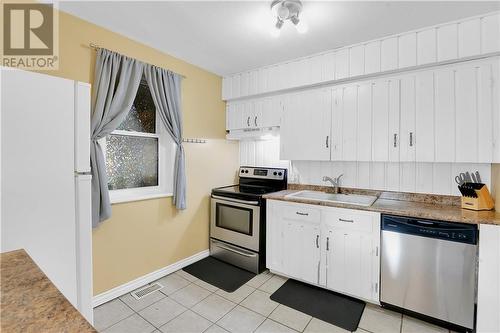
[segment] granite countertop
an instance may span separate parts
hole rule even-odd
[[[489,224],[500,225],[500,212],[496,211],[473,211],[460,208],[460,197],[435,195],[413,194],[394,192],[386,192],[367,190],[348,189],[342,188],[341,193],[372,195],[379,197],[370,207],[313,200],[294,197],[287,197],[287,195],[304,190],[328,191],[332,189],[321,186],[290,184],[288,190],[266,194],[264,198],[272,200],[276,200],[335,207],[371,211],[387,214],[420,218],[439,220],[462,223],[475,224]]]
[[[24,250],[17,250],[12,252],[2,253],[0,258],[1,262],[1,298],[0,331],[4,333],[19,332],[97,332],[60,292],[34,262]]]

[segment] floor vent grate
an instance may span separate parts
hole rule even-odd
[[[139,289],[138,289],[131,293],[131,294],[135,299],[139,300],[154,292],[159,290],[163,288],[163,287],[160,283],[156,282]]]

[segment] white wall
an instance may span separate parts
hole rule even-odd
[[[275,136],[265,139],[244,140],[240,141],[240,165],[245,166],[274,167],[289,168],[290,164],[289,161],[281,160],[279,159],[280,145],[279,136]]]
[[[289,167],[289,183],[328,185],[322,181],[322,176],[337,176],[342,173],[344,174],[340,185],[347,187],[382,190],[421,193],[429,193],[449,195],[460,195],[454,179],[458,173],[467,171],[472,172],[479,171],[483,182],[491,189],[491,164],[447,163],[411,163],[367,162],[297,161],[287,161],[279,160],[279,136],[269,140],[246,140],[240,142],[240,165],[276,167]]]

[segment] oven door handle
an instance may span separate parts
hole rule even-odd
[[[260,203],[257,201],[248,201],[231,198],[212,195],[211,197],[215,199],[231,202],[239,203],[243,204],[252,205],[257,205]]]
[[[214,240],[212,240],[213,242],[216,246],[231,252],[247,257],[254,257],[258,255],[254,253],[248,253],[241,251],[243,250],[236,249],[227,245],[221,243]]]

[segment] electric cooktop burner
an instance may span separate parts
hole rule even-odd
[[[239,184],[216,188],[212,190],[212,195],[234,198],[244,200],[259,200],[265,194],[282,190],[287,188],[287,169],[268,168],[240,167],[239,174]]]

